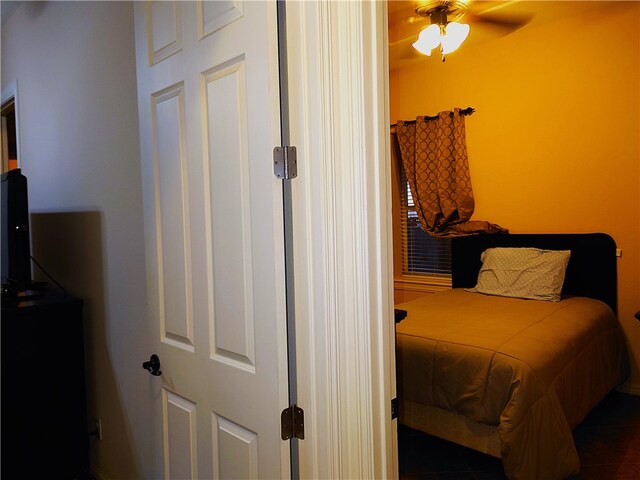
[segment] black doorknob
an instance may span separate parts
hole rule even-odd
[[[152,354],[149,361],[143,362],[142,367],[150,372],[153,376],[159,376],[163,373],[160,370],[160,362],[159,358],[156,354]]]

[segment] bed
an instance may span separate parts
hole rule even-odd
[[[507,478],[513,479],[560,479],[579,472],[580,466],[571,431],[607,393],[622,382],[626,373],[626,355],[623,337],[616,318],[617,303],[616,245],[609,235],[597,234],[513,234],[485,235],[454,238],[452,242],[452,289],[398,305],[395,308],[408,312],[406,318],[396,325],[399,413],[400,423],[501,458]],[[569,252],[560,301],[542,301],[468,291],[476,285],[486,252],[517,248],[519,253],[524,247]]]

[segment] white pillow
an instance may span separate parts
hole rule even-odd
[[[567,250],[543,250],[535,248],[491,248],[486,250],[481,254],[482,266],[479,272],[477,286],[467,291],[502,296],[552,301],[559,301],[571,252]]]

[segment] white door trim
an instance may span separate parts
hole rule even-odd
[[[393,321],[391,207],[388,129],[389,122],[386,38],[386,3],[363,1],[336,2],[320,0],[313,2],[289,2],[287,9],[291,134],[292,144],[298,147],[298,178],[293,182],[296,312],[299,405],[305,410],[305,440],[300,443],[300,473],[302,478],[397,478],[396,422],[391,420],[390,401],[395,394],[394,327]]]

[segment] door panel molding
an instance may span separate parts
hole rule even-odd
[[[255,314],[253,302],[253,271],[250,191],[246,186],[250,184],[248,148],[248,126],[246,108],[245,55],[208,70],[202,76],[205,111],[203,129],[205,137],[204,146],[205,192],[211,213],[208,234],[213,239],[209,246],[208,267],[213,273],[213,297],[214,311],[210,327],[212,359],[255,373]],[[219,303],[215,299],[226,300]]]
[[[165,458],[165,479],[169,480],[177,478],[184,479],[198,479],[197,458],[196,407],[195,403],[170,391],[163,389],[163,430]]]
[[[214,460],[214,479],[221,479],[235,478],[251,480],[259,478],[258,473],[258,435],[254,432],[243,427],[221,416],[216,415],[214,411],[212,415],[214,453],[216,452]]]
[[[151,1],[146,3],[147,15],[147,25],[149,66],[154,65],[179,52],[182,50],[182,27],[179,2],[171,1]]]
[[[191,291],[191,254],[190,241],[186,134],[186,116],[184,98],[184,86],[182,82],[152,94],[152,134],[154,149],[156,234],[158,257],[158,308],[162,341],[192,352],[194,351],[194,333]],[[171,292],[170,298],[165,294]]]
[[[199,0],[197,8],[198,18],[198,38],[201,39],[223,28],[243,16],[243,0],[218,0],[214,2]]]

